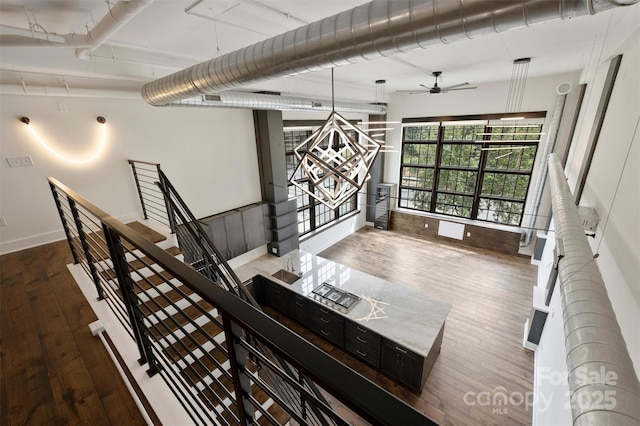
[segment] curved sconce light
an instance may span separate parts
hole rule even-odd
[[[98,116],[96,119],[101,126],[101,139],[95,151],[89,155],[83,158],[73,158],[61,153],[49,143],[44,140],[37,132],[35,128],[30,124],[31,120],[27,117],[21,117],[19,121],[25,124],[35,139],[50,153],[56,157],[64,161],[77,164],[86,164],[98,158],[103,151],[106,145],[107,136],[106,127],[106,119],[102,116]]]

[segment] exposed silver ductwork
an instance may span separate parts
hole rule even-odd
[[[215,93],[268,79],[298,74],[395,54],[442,43],[447,43],[558,19],[567,19],[582,15],[592,14],[614,7],[634,3],[639,0],[533,0],[523,1],[468,0],[462,1],[440,0],[378,0],[357,7],[185,69],[146,84],[142,87],[142,96],[148,104],[159,106],[205,94]]]
[[[225,91],[218,94],[204,95],[200,97],[174,102],[166,106],[172,106],[222,108],[245,108],[265,110],[272,110],[321,111],[351,112],[355,113],[386,114],[386,105],[336,101],[332,104],[331,100],[269,94],[243,92]]]
[[[6,26],[1,27],[3,33],[0,37],[0,46],[5,47],[77,47],[76,56],[80,58],[99,47],[129,21],[155,0],[121,0],[112,7],[109,11],[96,25],[93,29],[84,34],[71,33],[67,34],[61,34],[41,32]]]
[[[572,195],[563,172],[561,162],[556,154],[551,154],[548,161],[556,239],[562,243],[564,253],[558,264],[558,277],[562,301],[570,397],[574,425],[605,425],[630,426],[640,424],[640,385],[614,312],[607,294],[606,288],[588,241]]]
[[[555,147],[568,92],[569,92],[572,86],[568,83],[562,83],[558,88],[558,93],[548,131],[548,136],[544,148],[543,157],[543,163],[537,176],[532,198],[533,202],[533,206],[532,213],[528,215],[527,225],[523,227],[524,231],[524,237],[520,244],[520,247],[527,247],[531,243],[533,234],[535,229],[546,181],[548,174],[548,169],[546,163],[544,162],[553,151]],[[563,92],[559,91],[562,86]]]

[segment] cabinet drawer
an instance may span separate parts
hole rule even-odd
[[[344,344],[344,330],[342,326],[338,327],[334,327],[329,325],[322,321],[317,317],[309,317],[309,328],[317,333],[334,344],[343,348]]]
[[[345,340],[350,341],[367,346],[379,353],[382,341],[382,337],[378,334],[366,328],[359,325],[359,324],[348,321],[345,324]]]
[[[320,325],[328,326],[334,328],[338,328],[342,330],[344,326],[344,318],[340,315],[331,311],[330,308],[326,308],[322,306],[315,303],[309,303],[309,316],[311,321],[315,320],[319,321]]]
[[[360,359],[370,364],[376,368],[379,368],[380,364],[380,347],[376,348],[371,347],[369,344],[363,344],[357,340],[351,339],[347,336],[345,336],[345,349]]]

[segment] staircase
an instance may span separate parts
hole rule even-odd
[[[143,256],[129,245],[125,244],[130,252],[126,255],[140,309],[146,319],[145,323],[152,341],[164,358],[169,361],[169,367],[178,371],[182,379],[192,387],[199,400],[208,411],[211,418],[222,417],[228,425],[240,422],[235,393],[222,317],[218,310],[153,262],[149,257]],[[251,394],[269,415],[264,415],[258,410],[254,419],[261,425],[272,425],[269,416],[279,424],[286,424],[292,418],[255,384],[251,383]],[[126,224],[160,247],[166,246],[167,237],[140,222]],[[112,266],[100,272],[113,292],[118,290],[117,275]],[[181,250],[173,244],[163,250],[183,263],[184,258]],[[253,360],[246,366],[255,374],[260,375],[260,368]],[[92,234],[91,239],[99,240],[98,234]],[[95,260],[110,262],[106,257]],[[102,253],[108,253],[105,246]]]
[[[207,409],[220,415],[231,424],[238,422],[239,416],[234,387],[224,329],[223,321],[216,308],[204,300],[187,287],[173,280],[170,274],[164,273],[161,280],[155,275],[137,280],[135,286],[139,290],[138,294],[144,315],[150,319],[148,325],[151,337],[162,349],[162,353],[180,372],[184,380],[197,390],[198,397]],[[251,393],[263,408],[277,420],[277,424],[286,424],[290,417],[283,409],[273,403],[272,399],[252,382]],[[258,411],[255,419],[262,425],[272,424]],[[259,366],[250,360],[248,367],[252,372],[259,374]],[[173,247],[167,250],[182,261],[182,255],[177,248]]]
[[[374,424],[434,424],[420,413],[329,356],[265,314],[220,254],[163,174],[159,173],[161,180],[158,184],[164,199],[172,239],[186,245],[177,248],[143,223],[123,224],[54,178],[48,180],[75,263],[86,272],[98,295],[97,309],[110,312],[121,324],[129,355],[139,356],[138,362],[154,380],[158,377],[175,410],[177,401],[194,424],[247,425],[265,424],[348,425],[343,416],[353,412]],[[325,394],[345,404],[339,413],[326,401]],[[184,262],[184,247],[190,250],[189,262]],[[88,299],[96,298],[83,289]]]

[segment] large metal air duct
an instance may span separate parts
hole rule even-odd
[[[551,154],[548,160],[556,241],[561,241],[563,256],[558,263],[558,276],[562,301],[569,385],[571,393],[570,400],[574,425],[602,425],[631,426],[640,424],[640,385],[614,312],[607,294],[606,288],[588,241],[572,195],[563,172],[561,162],[556,154]]]
[[[536,224],[548,173],[548,169],[546,163],[544,162],[553,151],[555,147],[568,92],[571,90],[571,85],[565,82],[559,85],[556,90],[557,95],[552,117],[549,125],[548,136],[544,148],[543,157],[543,163],[537,176],[532,198],[533,202],[532,212],[528,215],[527,219],[528,225],[523,227],[524,231],[524,237],[520,244],[520,247],[527,247],[531,243]]]
[[[304,26],[199,64],[146,84],[142,87],[142,97],[151,105],[159,106],[209,93],[214,93],[267,79],[292,75],[348,64],[443,43],[451,43],[460,39],[471,38],[557,19],[569,19],[577,16],[596,13],[617,6],[635,3],[639,0],[522,0],[518,1],[472,0],[459,1],[443,0],[377,0]]]
[[[200,97],[174,102],[167,106],[172,106],[222,108],[246,108],[264,110],[271,110],[320,111],[328,111],[379,114],[385,114],[387,105],[337,101],[333,102],[331,100],[269,94],[225,91],[212,95],[204,95]]]
[[[0,37],[0,46],[5,47],[77,47],[76,56],[81,58],[101,45],[135,16],[155,0],[121,0],[113,6],[105,16],[97,23],[93,29],[84,34],[71,33],[65,34],[48,33],[7,26],[1,28],[3,33]]]

